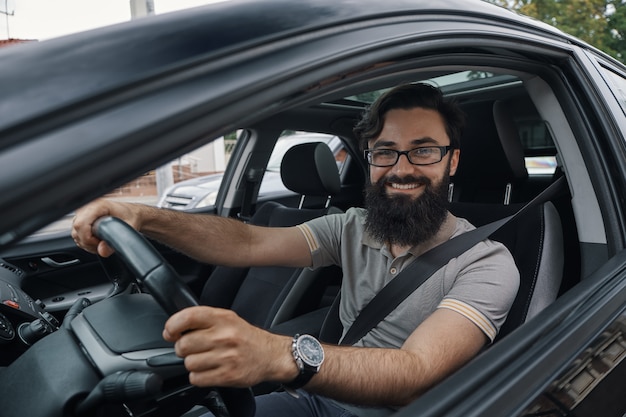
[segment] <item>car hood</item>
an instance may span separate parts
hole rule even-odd
[[[223,177],[222,173],[199,177],[180,182],[172,186],[166,193],[166,195],[177,196],[195,197],[200,198],[214,191],[218,191]],[[259,191],[259,198],[292,194],[296,194],[285,187],[283,183],[279,172],[271,171],[267,171],[264,176]]]
[[[223,174],[214,174],[207,176],[198,177],[180,182],[171,187],[167,194],[172,195],[204,195],[219,189],[223,178]]]

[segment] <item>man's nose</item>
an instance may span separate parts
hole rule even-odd
[[[415,165],[410,163],[409,159],[407,154],[400,154],[398,160],[394,166],[392,167],[392,171],[397,173],[408,172],[412,172],[418,167]]]

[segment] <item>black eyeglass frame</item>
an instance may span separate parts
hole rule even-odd
[[[450,145],[445,146],[425,146],[419,147],[404,151],[400,151],[392,149],[385,148],[381,149],[364,149],[364,156],[368,164],[372,166],[381,167],[389,167],[393,166],[397,164],[401,155],[405,155],[408,161],[413,165],[420,166],[424,166],[436,164],[442,161],[445,156],[450,150],[454,149],[454,147]],[[418,149],[423,149],[425,148],[435,148],[439,149],[440,153],[440,158],[438,161],[426,163],[415,163],[410,159],[409,153]],[[383,150],[388,151],[395,152],[396,156],[395,160],[392,164],[379,165],[372,163],[371,159],[371,153],[379,150]]]

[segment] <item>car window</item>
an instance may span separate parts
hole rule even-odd
[[[146,173],[103,196],[103,198],[128,202],[134,202],[162,207],[185,209],[191,205],[198,207],[213,205],[217,194],[226,165],[234,148],[240,131],[236,131],[219,138],[191,152],[181,156],[158,168]],[[38,235],[68,230],[74,213],[68,213],[65,217],[33,234]],[[215,187],[206,192],[207,188],[210,183]]]
[[[554,174],[557,166],[555,145],[549,130],[544,121],[539,119],[517,120],[518,131],[524,150],[526,167],[529,175],[539,175]]]
[[[215,204],[225,168],[236,143],[240,132],[232,132],[171,161],[163,166],[148,172],[116,189],[103,197],[120,201],[133,202],[180,210],[209,207]],[[296,144],[312,142],[324,142],[329,146],[335,155],[340,173],[347,158],[347,152],[341,140],[336,136],[313,132],[291,131],[284,131],[278,139],[270,158],[259,192],[259,199],[268,198],[279,198],[292,193],[285,188],[280,177],[280,165],[285,152]],[[35,235],[68,230],[71,225],[72,212],[68,215],[34,234]]]
[[[155,206],[181,210],[206,207],[214,205],[227,163],[234,148],[240,132],[232,132],[209,143],[171,162],[165,166],[165,172],[172,177],[162,179],[163,186],[157,185]],[[156,179],[160,179],[157,174]]]

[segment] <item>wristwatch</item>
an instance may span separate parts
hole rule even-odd
[[[292,353],[297,366],[300,372],[298,376],[292,381],[283,385],[287,388],[294,390],[300,388],[308,383],[311,378],[318,372],[324,360],[324,351],[320,342],[313,336],[305,334],[302,335],[296,334],[292,341]]]

